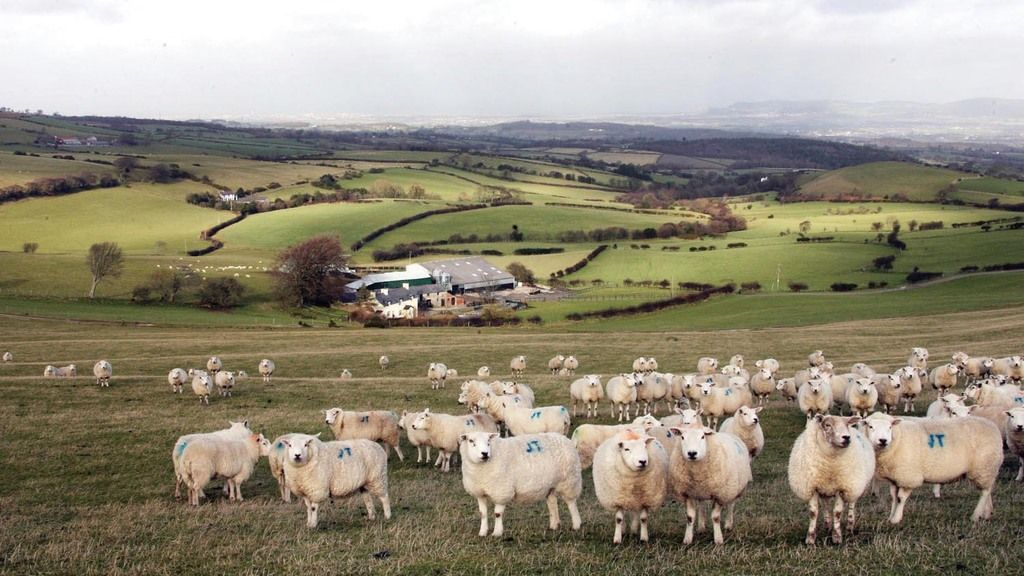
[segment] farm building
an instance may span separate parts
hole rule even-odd
[[[364,287],[370,290],[375,290],[383,288],[407,288],[420,285],[432,284],[433,280],[428,270],[419,264],[409,264],[404,271],[385,272],[369,274],[360,279],[347,284],[345,287],[355,292]]]
[[[373,306],[374,310],[381,313],[384,318],[394,319],[403,318],[413,318],[418,315],[419,295],[414,293],[407,289],[399,288],[383,288],[374,292],[374,299]]]
[[[515,278],[506,271],[493,265],[484,258],[477,256],[469,256],[458,258],[425,262],[420,265],[427,270],[434,282],[443,286],[449,286],[449,290],[454,294],[476,291],[509,289],[515,287]]]

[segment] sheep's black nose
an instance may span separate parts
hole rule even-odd
[[[481,456],[482,460],[486,461],[487,460],[489,459],[489,453],[482,453]]]
[[[690,459],[695,459],[697,455],[697,452],[695,451],[689,451],[687,454]]]
[[[642,468],[646,467],[647,463],[647,461],[645,460],[640,460],[642,461],[638,461],[638,465],[641,469]]]
[[[879,441],[879,445],[883,447],[887,445],[888,441],[887,439],[880,439]]]

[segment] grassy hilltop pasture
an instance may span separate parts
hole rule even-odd
[[[803,186],[802,192],[809,197],[830,198],[845,195],[860,194],[866,197],[877,198],[889,198],[899,194],[912,201],[926,201],[934,199],[939,190],[952,184],[963,175],[955,171],[897,162],[880,162],[845,168],[825,173]]]
[[[2,347],[14,350],[15,363],[0,365],[0,432],[13,449],[0,452],[0,572],[13,574],[66,572],[171,574],[280,573],[588,573],[599,572],[670,574],[680,570],[772,574],[816,574],[822,571],[914,575],[925,572],[1009,573],[1024,560],[1018,541],[1024,536],[1014,513],[1024,505],[1024,494],[1012,480],[1018,464],[1007,459],[997,483],[994,519],[975,526],[969,520],[978,492],[965,481],[946,486],[941,500],[934,500],[926,486],[914,491],[902,526],[887,524],[888,491],[860,500],[857,530],[843,545],[803,545],[808,514],[786,484],[788,451],[806,421],[793,406],[775,398],[761,417],[767,438],[766,451],[753,463],[754,481],[737,506],[736,525],[721,548],[710,545],[710,532],[699,533],[693,547],[682,547],[684,513],[674,502],[652,515],[651,544],[641,547],[633,537],[620,546],[611,545],[614,517],[597,504],[589,471],[584,472],[583,530],[548,532],[545,505],[512,504],[506,511],[504,539],[477,538],[477,506],[462,488],[458,465],[447,475],[416,461],[404,437],[405,462],[389,461],[394,519],[367,521],[358,498],[323,506],[317,531],[306,530],[303,505],[282,503],[264,460],[243,488],[244,503],[224,502],[217,481],[208,489],[209,499],[195,510],[172,498],[173,479],[169,453],[178,434],[223,428],[229,420],[249,419],[255,429],[272,437],[287,432],[326,433],[321,411],[326,408],[416,410],[459,413],[456,382],[432,392],[424,376],[427,362],[441,360],[467,374],[485,363],[504,375],[509,358],[522,352],[529,360],[527,376],[541,406],[566,403],[569,379],[547,376],[544,361],[556,352],[577,354],[583,371],[607,375],[627,368],[636,355],[655,355],[666,370],[691,371],[699,356],[777,357],[786,375],[805,365],[807,351],[820,347],[841,367],[860,360],[888,370],[903,364],[911,346],[928,346],[935,364],[965,346],[973,353],[1003,355],[1019,351],[1024,307],[1000,311],[917,317],[914,322],[858,321],[796,329],[683,332],[562,334],[515,330],[421,332],[416,330],[352,331],[287,329],[267,330],[146,328],[1,318]],[[259,358],[272,357],[279,367],[271,385],[252,377],[239,382],[234,396],[200,408],[191,394],[172,395],[164,377],[171,367],[200,366],[211,353],[220,355],[228,368],[254,372]],[[100,357],[111,360],[115,375],[110,389],[99,389],[85,372]],[[74,380],[41,380],[42,365],[76,362],[83,375]],[[382,375],[375,359],[386,352],[393,366]],[[341,368],[353,370],[355,380],[337,380]],[[929,390],[917,404],[920,413],[935,394]],[[598,423],[611,423],[604,403]]]

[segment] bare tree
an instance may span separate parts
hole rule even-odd
[[[286,249],[279,254],[276,277],[278,295],[285,304],[293,306],[319,305],[328,306],[340,296],[338,282],[333,281],[332,274],[340,271],[348,262],[337,237],[328,235],[319,235]]]
[[[89,266],[92,277],[92,282],[88,297],[94,298],[97,285],[106,277],[119,277],[123,269],[124,258],[121,248],[114,242],[103,242],[90,246],[86,261]]]

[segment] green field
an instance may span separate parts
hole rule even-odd
[[[845,168],[824,173],[802,186],[800,191],[809,197],[833,198],[841,196],[856,195],[877,199],[890,198],[898,194],[912,201],[933,201],[940,190],[952,184],[965,174],[950,170],[900,162],[878,162]]]
[[[45,154],[40,154],[39,157],[0,152],[0,188],[15,184],[24,184],[34,180],[50,177],[78,175],[85,173],[91,173],[99,176],[117,173],[115,169],[111,166],[85,162],[81,159],[92,157],[87,154],[72,154],[77,160],[56,159],[51,156],[55,151]]]

